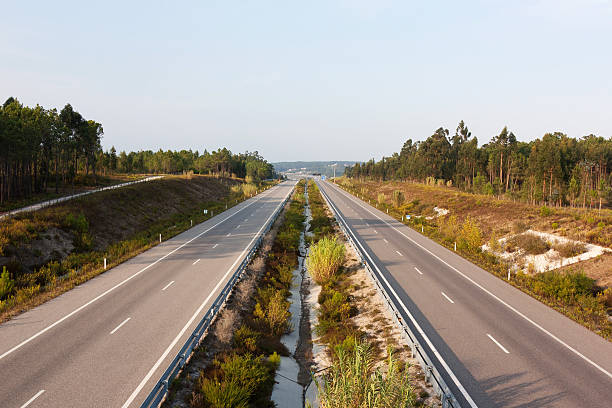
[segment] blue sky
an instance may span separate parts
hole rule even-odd
[[[591,133],[612,137],[612,2],[608,0],[424,1],[359,0],[295,1],[227,1],[159,2],[134,2],[33,1],[4,3],[0,17],[0,99],[15,96],[26,104],[60,108],[69,101],[81,114],[104,124],[103,148],[131,149],[214,149],[225,146],[236,152],[257,150],[270,160],[365,160],[399,151],[405,139],[423,140],[441,126],[453,130],[462,118],[482,144],[506,125],[522,140],[531,140],[549,131],[561,131],[575,137]]]

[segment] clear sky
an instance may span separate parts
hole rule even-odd
[[[131,149],[214,149],[225,146],[236,152],[257,150],[269,160],[365,160],[399,151],[405,139],[423,140],[441,125],[453,130],[462,118],[482,144],[507,124],[520,140],[531,140],[549,131],[561,131],[575,137],[591,133],[612,137],[612,3],[608,0],[390,1],[385,0],[265,1],[56,1],[2,1],[0,16],[0,99],[15,96],[25,104],[60,108],[68,101],[84,116],[104,124],[103,148]]]

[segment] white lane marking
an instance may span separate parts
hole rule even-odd
[[[398,255],[403,256],[400,252],[396,250],[397,251],[395,251]]]
[[[372,214],[403,236],[444,264],[473,284],[495,299],[534,326],[582,359],[610,378],[612,378],[612,374],[587,357],[552,333],[500,298],[488,290],[468,276],[453,266],[449,264],[434,253],[400,231],[394,226],[357,202],[356,203],[364,209]],[[343,190],[339,190],[345,195],[348,195]]]
[[[198,260],[194,261],[192,265],[193,265],[197,264],[200,260],[201,259],[196,259]]]
[[[389,242],[385,239],[383,237],[384,242],[388,244]]]
[[[365,249],[359,240],[356,239],[355,233],[350,230],[349,231],[355,239],[354,240],[368,258],[386,284],[390,291],[411,321],[419,333],[423,338],[431,350],[434,355],[454,382],[468,403],[473,408],[478,408],[476,404],[446,362],[442,357],[421,327],[405,305],[401,300],[380,269],[369,254]],[[327,197],[327,193],[322,193],[323,196],[328,204],[337,215],[343,220],[344,224],[348,226],[348,224],[340,214],[337,208]]]
[[[248,221],[248,218],[247,218],[243,221],[246,222]]]
[[[441,294],[451,303],[454,304],[454,301],[447,295],[442,291],[441,290]]]
[[[377,231],[375,230],[373,230],[376,235],[377,233]]]
[[[130,317],[129,317],[126,319],[114,329],[110,332],[111,335],[115,333],[118,330],[132,318]]]
[[[36,399],[45,392],[45,390],[41,390],[37,393],[25,403],[19,408],[24,408],[28,406]]]
[[[241,225],[239,224],[236,228],[236,229],[240,228]]]
[[[227,237],[231,236],[231,233],[229,233],[226,235]]]
[[[130,396],[122,406],[122,408],[127,408],[132,403],[161,364],[186,331],[203,309],[222,284],[225,282],[228,276],[238,262],[245,254],[259,235],[263,230],[265,226],[274,214],[274,210],[257,233],[237,258],[207,297],[191,317],[153,366]],[[293,190],[293,187],[285,197],[285,199],[290,195]],[[275,207],[279,208],[284,199]]]
[[[487,332],[487,336],[503,351],[507,354],[509,354],[509,351],[501,344],[494,338],[489,334]]]
[[[416,267],[413,268],[421,275],[423,275],[423,273]]]
[[[163,289],[162,287],[162,291],[164,291],[174,283],[176,282],[174,281],[169,282]]]
[[[232,214],[217,223],[179,246],[154,262],[148,265],[96,297],[58,320],[15,346],[4,353],[0,356],[0,360],[22,347],[33,340],[82,310],[126,283],[174,253],[203,235],[243,210],[254,204],[264,196],[259,196],[259,197],[245,206],[240,208]]]
[[[216,243],[212,248],[214,249],[215,248],[220,244]]]

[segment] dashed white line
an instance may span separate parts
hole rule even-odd
[[[423,273],[416,267],[413,268],[421,275],[423,275]]]
[[[239,209],[230,215],[189,240],[138,271],[117,284],[74,310],[61,318],[18,344],[7,351],[0,355],[0,360],[4,358],[53,328],[100,299],[144,272],[181,249],[222,223],[226,221],[241,211],[256,203],[259,199],[254,201]]]
[[[28,406],[36,399],[45,392],[45,390],[41,390],[37,393],[25,403],[19,408],[24,408]]]
[[[162,291],[164,291],[174,283],[176,282],[174,281],[169,282],[163,289],[162,287]]]
[[[134,400],[145,386],[146,384],[165,359],[176,344],[196,318],[208,303],[211,298],[234,269],[239,260],[246,254],[247,250],[253,243],[257,237],[263,230],[265,226],[274,214],[271,214],[260,229],[238,257],[236,259],[207,297],[191,317],[155,363],[136,388],[122,406],[122,408],[128,408]],[[293,190],[290,190],[284,198],[285,200]],[[275,207],[279,208],[280,204]]]
[[[454,304],[454,301],[447,295],[442,291],[441,293],[450,303]]]
[[[132,318],[129,317],[126,319],[114,329],[110,332],[111,335],[115,333],[118,330]]]
[[[390,223],[384,220],[373,212],[363,205],[355,202],[366,211],[378,218],[397,232],[434,257],[464,278],[489,295],[515,313],[540,330],[575,354],[607,376],[607,377],[612,378],[612,373],[608,371],[587,357],[558,337],[508,303],[497,296],[480,284],[455,267],[451,265],[434,253],[402,232]],[[340,189],[339,192],[351,200],[351,196],[347,193]]]
[[[235,228],[237,229],[240,228],[241,225],[239,225]]]
[[[487,336],[503,351],[507,354],[509,354],[509,351],[494,338],[489,334],[487,332]]]
[[[192,265],[193,265],[197,264],[200,260],[201,259],[196,259],[198,260],[194,261]]]
[[[376,235],[377,233],[377,231],[375,230],[373,230]]]
[[[396,250],[395,252],[400,256],[403,256],[400,252]]]
[[[383,237],[384,242],[388,244],[389,242],[385,239]]]
[[[215,248],[220,244],[216,243],[212,248],[214,249]]]
[[[229,233],[226,235],[227,237],[231,236],[231,233]]]

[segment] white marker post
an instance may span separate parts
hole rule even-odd
[[[424,229],[422,225],[422,234],[424,231]]]
[[[108,259],[104,258],[104,270],[108,269],[107,268],[107,260]]]
[[[457,248],[457,244],[458,243],[454,242],[454,249],[456,252]]]
[[[190,220],[191,228],[193,225],[193,220]]]
[[[159,241],[161,244],[162,240],[162,237],[160,232],[159,237]]]

